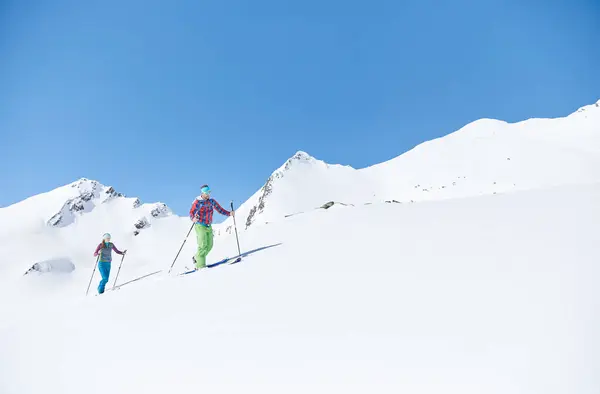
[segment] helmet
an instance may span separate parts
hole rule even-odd
[[[209,186],[207,185],[203,185],[201,189],[201,193],[203,194],[207,194],[207,195],[211,193],[211,190]]]
[[[102,238],[102,239],[106,241],[111,239],[111,235],[109,233],[105,233]]]

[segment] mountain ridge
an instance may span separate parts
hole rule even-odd
[[[369,166],[356,169],[348,165],[332,164],[316,158],[305,151],[299,150],[271,173],[262,186],[236,209],[238,226],[244,229],[337,202],[349,205],[369,204],[388,201],[409,202],[502,193],[567,183],[582,183],[599,181],[600,153],[600,100],[592,104],[583,106],[567,116],[555,118],[532,118],[513,123],[489,118],[478,119],[445,136],[426,141],[391,159]],[[130,199],[112,187],[87,178],[81,178],[71,183],[0,209],[0,216],[21,204],[35,204],[46,196],[57,195],[50,204],[53,208],[41,216],[49,227],[67,227],[100,205],[118,199]],[[151,220],[174,215],[165,203],[157,202],[149,204],[153,208],[134,223],[134,234],[151,225]],[[219,227],[231,233],[233,221],[227,218]],[[133,210],[145,204],[135,197],[131,202]],[[76,191],[69,194],[65,190]]]
[[[404,153],[389,160],[359,169],[337,164],[329,164],[313,157],[304,151],[299,151],[271,174],[261,188],[238,208],[238,224],[243,222],[246,228],[261,223],[266,223],[309,209],[317,209],[327,203],[340,202],[350,205],[369,204],[388,201],[411,202],[512,192],[563,184],[592,183],[600,181],[600,101],[584,106],[567,116],[555,118],[533,118],[511,123],[501,120],[485,118],[474,121],[447,135],[421,143]],[[231,231],[232,221],[228,218],[224,227]],[[312,198],[315,193],[319,198]]]

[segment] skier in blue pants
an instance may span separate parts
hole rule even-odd
[[[98,289],[98,293],[100,294],[104,293],[106,284],[108,283],[111,268],[112,256],[113,249],[117,254],[124,255],[127,251],[126,249],[122,252],[118,250],[114,244],[110,242],[112,237],[107,233],[103,235],[103,240],[97,247],[94,254],[95,257],[100,255],[98,263],[98,268],[102,278],[99,284]]]

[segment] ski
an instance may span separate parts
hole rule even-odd
[[[212,268],[225,264],[229,265],[237,263],[241,261],[241,257],[240,256],[236,256],[232,258],[227,258],[206,266],[206,268]],[[190,269],[186,266],[184,271],[178,274],[178,276],[186,275],[194,273],[200,271],[196,269]]]
[[[195,269],[190,270],[184,271],[178,274],[178,276],[186,275],[197,272],[199,270]]]
[[[219,266],[219,265],[228,264],[228,265],[236,263],[241,261],[241,256],[237,256],[230,258],[226,258],[222,260],[207,266],[209,268],[213,268]]]
[[[233,259],[231,259],[232,261],[227,264],[229,265],[235,264],[241,262],[241,257],[237,256],[239,257],[237,257]]]

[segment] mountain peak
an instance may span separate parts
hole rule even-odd
[[[285,162],[283,166],[278,169],[275,173],[280,172],[284,172],[289,170],[293,167],[295,163],[302,164],[315,164],[321,161],[316,159],[307,153],[303,151],[298,151]]]
[[[289,159],[292,160],[302,160],[307,161],[314,160],[314,158],[310,155],[307,153],[303,151],[298,151]]]
[[[97,204],[104,203],[118,197],[125,197],[124,194],[116,192],[112,186],[106,186],[96,181],[85,178],[82,178],[70,184],[70,188],[76,189],[63,204],[60,210],[49,219],[47,225],[54,227],[64,227],[74,222],[77,214],[91,212]]]
[[[92,187],[102,186],[99,182],[95,180],[91,180],[87,178],[81,178],[73,182],[69,185],[74,188],[77,187],[87,186]]]
[[[40,215],[47,226],[55,228],[63,228],[75,223],[84,215],[90,213],[103,204],[117,202],[110,208],[110,212],[119,212],[118,216],[135,217],[134,226],[134,235],[138,235],[142,229],[150,227],[154,220],[172,215],[170,208],[165,204],[160,202],[144,204],[137,198],[128,198],[122,193],[116,191],[114,187],[105,185],[93,179],[82,177],[71,183],[58,188],[50,192],[36,196],[33,201],[23,201],[27,204],[32,204],[36,207],[43,207]]]

